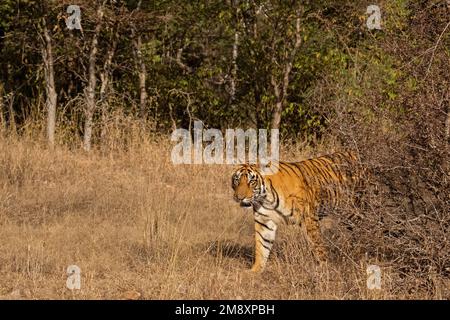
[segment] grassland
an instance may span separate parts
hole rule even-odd
[[[389,268],[383,269],[382,290],[368,290],[366,268],[369,262],[359,257],[347,257],[343,253],[322,267],[315,264],[299,228],[282,226],[266,272],[260,275],[253,275],[246,270],[251,266],[253,251],[253,227],[251,211],[239,207],[232,199],[230,184],[231,167],[216,165],[173,165],[170,160],[170,143],[166,141],[142,143],[125,151],[104,152],[96,151],[89,154],[60,147],[50,150],[43,144],[23,138],[3,137],[0,142],[0,299],[342,299],[441,298],[445,295],[444,288],[430,296],[403,291],[392,283]],[[81,289],[72,291],[66,288],[66,269],[70,264],[81,267]],[[305,158],[308,154],[293,150],[289,156],[299,159]],[[330,236],[327,240],[332,250],[334,240]]]

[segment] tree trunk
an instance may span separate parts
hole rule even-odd
[[[236,91],[237,71],[238,73],[237,61],[238,55],[239,35],[239,34],[236,30],[234,37],[233,49],[232,54],[232,69],[231,74],[232,72],[230,88],[231,86],[230,93],[230,101],[233,103],[235,99]]]
[[[44,18],[43,24],[44,44],[42,50],[42,54],[44,65],[44,74],[45,82],[46,98],[47,120],[47,136],[49,147],[54,148],[55,138],[56,114],[57,96],[54,78],[54,61],[52,43],[50,34]]]
[[[136,28],[133,22],[131,28],[134,48],[135,62],[136,70],[138,71],[139,81],[139,89],[140,101],[139,105],[140,109],[139,111],[142,119],[145,120],[147,116],[147,99],[148,95],[146,89],[146,78],[147,74],[145,62],[142,55],[142,38],[139,32],[136,36]],[[136,11],[140,11],[142,0],[140,0],[137,5]]]
[[[9,129],[11,133],[16,134],[17,132],[17,128],[15,119],[14,104],[15,96],[12,91],[7,95],[8,99],[8,115]]]
[[[97,82],[96,73],[96,58],[98,50],[98,37],[101,29],[103,14],[103,7],[105,3],[99,5],[97,12],[98,21],[92,39],[89,57],[89,65],[88,84],[85,90],[85,100],[86,106],[85,113],[84,136],[84,150],[88,152],[91,150],[91,144],[93,125],[93,117],[95,110],[96,105],[95,94],[96,86]]]
[[[4,110],[3,93],[3,83],[0,83],[0,134],[5,128],[6,130],[6,122],[4,116]]]
[[[273,111],[271,125],[271,129],[279,129],[281,121],[281,115],[283,108],[283,101],[278,101],[276,103]]]
[[[100,73],[100,79],[101,83],[100,90],[100,97],[102,120],[102,125],[100,137],[102,141],[106,134],[106,123],[107,107],[108,103],[107,98],[107,93],[109,89],[111,81],[111,67],[113,59],[117,45],[118,39],[119,28],[118,26],[113,36],[112,44],[108,50],[106,59],[104,63],[102,71]]]
[[[146,66],[142,56],[141,48],[142,46],[142,40],[140,35],[138,35],[136,43],[136,50],[138,61],[139,70],[138,68],[139,76],[139,80],[140,102],[140,115],[143,120],[145,120],[147,116],[147,102],[146,79]]]
[[[286,51],[287,58],[284,63],[283,78],[278,83],[275,79],[275,77],[272,73],[271,78],[271,83],[274,89],[274,93],[276,98],[275,108],[274,106],[273,111],[271,125],[271,129],[279,129],[281,122],[281,115],[284,108],[285,103],[290,80],[289,78],[293,65],[294,60],[301,43],[300,20],[300,13],[297,11],[297,15],[295,27],[295,41],[292,49],[289,55]]]

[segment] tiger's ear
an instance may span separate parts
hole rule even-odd
[[[271,160],[262,162],[259,159],[256,164],[260,169],[267,168],[271,167],[272,166],[272,162]]]
[[[277,173],[279,169],[279,162],[277,161],[269,160],[269,161],[257,164],[260,170],[262,175],[272,175]]]

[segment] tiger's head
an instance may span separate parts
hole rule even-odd
[[[255,166],[246,164],[240,167],[233,173],[232,178],[232,187],[234,191],[234,200],[240,203],[240,206],[243,207],[259,206],[262,200],[264,199],[266,190],[264,181],[263,177]]]

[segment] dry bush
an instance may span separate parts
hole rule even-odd
[[[339,81],[330,76],[322,80],[313,99],[317,99],[317,110],[329,116],[330,124],[327,138],[338,144],[358,150],[363,164],[370,172],[366,191],[360,208],[343,208],[348,211],[354,210],[365,217],[348,232],[342,226],[342,233],[338,232],[336,243],[342,253],[355,259],[366,257],[370,263],[378,264],[391,270],[392,288],[391,293],[397,296],[405,293],[430,295],[437,298],[448,298],[450,293],[450,191],[450,138],[446,131],[450,109],[448,61],[449,57],[444,44],[448,42],[448,34],[443,34],[448,21],[443,10],[431,12],[422,8],[426,4],[416,4],[412,11],[417,13],[408,21],[411,35],[417,42],[413,42],[410,38],[390,35],[384,39],[377,39],[378,52],[361,53],[360,66],[354,66],[356,76],[349,75],[347,81]],[[366,94],[362,96],[350,96],[348,88],[357,88]],[[330,97],[329,101],[322,101],[323,96]],[[391,61],[391,67],[386,69],[387,61]],[[390,87],[386,85],[387,78],[391,82]],[[384,65],[377,62],[383,58]],[[395,70],[395,78],[390,78]]]

